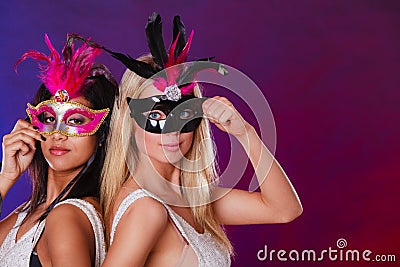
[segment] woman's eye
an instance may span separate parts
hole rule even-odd
[[[149,111],[151,112],[143,113],[148,119],[157,120],[162,120],[166,118],[165,114],[163,112],[159,111]]]
[[[45,123],[53,123],[55,120],[55,118],[50,116],[49,117],[45,117],[44,120]]]
[[[158,113],[152,112],[154,113],[150,113],[149,116],[149,118],[157,120],[158,119],[162,116]]]
[[[41,121],[46,124],[53,124],[55,122],[55,118],[52,114],[48,112],[45,112],[39,115],[41,117],[40,120]]]
[[[79,119],[69,119],[67,123],[69,125],[79,125],[83,124],[83,121]]]
[[[67,125],[74,126],[84,125],[90,122],[92,120],[82,115],[78,114],[77,115],[73,115],[68,118],[67,117],[66,123]]]
[[[180,119],[189,119],[193,117],[194,116],[194,112],[192,110],[188,109],[185,110],[180,113]]]

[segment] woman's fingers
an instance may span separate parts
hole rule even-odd
[[[223,114],[228,107],[227,105],[226,105],[218,99],[216,98],[209,98],[211,99],[207,99],[203,104],[203,110],[205,115],[209,118],[216,120]]]
[[[219,116],[219,120],[221,124],[225,125],[230,123],[232,115],[233,115],[231,111],[227,110],[223,110],[225,111]]]
[[[240,114],[229,100],[224,97],[217,96],[206,100],[203,104],[203,111],[205,116],[220,129],[236,136],[242,135],[246,131],[245,127],[246,123]]]
[[[234,108],[231,102],[225,98],[223,97],[215,97],[207,100],[203,103],[203,109],[205,116],[211,120],[212,122],[216,122],[220,123],[224,125],[229,124],[229,123],[231,119],[234,114]]]
[[[24,172],[31,162],[33,158],[36,151],[36,140],[43,141],[46,139],[36,130],[39,130],[27,122],[23,120],[18,120],[11,133],[3,136],[3,152],[2,167],[1,172],[3,177],[5,177],[10,181],[16,181],[20,176],[22,172]]]
[[[40,141],[44,141],[45,140],[43,136],[37,132],[29,129],[25,128],[9,134],[4,136],[3,141],[4,147],[8,147],[6,146],[19,140],[20,140],[24,142],[28,145],[33,149],[35,148],[35,144],[36,140]]]
[[[9,136],[9,137],[4,138],[3,144],[6,151],[7,150],[8,150],[12,144],[20,142],[22,142],[24,143],[32,149],[35,149],[35,139],[28,135],[24,133],[17,133],[19,134]]]
[[[26,128],[30,129],[29,128],[33,130],[34,131],[38,129],[38,128],[34,126],[30,123],[22,119],[19,119],[15,125],[13,130],[12,131],[12,132],[22,129]]]
[[[20,151],[22,156],[24,156],[28,154],[32,151],[35,151],[36,149],[34,146],[33,148],[23,141],[22,140],[18,140],[8,145],[8,149],[12,156],[16,154],[16,153]]]
[[[39,128],[35,126],[24,120],[19,119],[14,127],[13,131],[9,134],[20,132],[18,131],[22,131],[27,134],[40,141],[43,140],[42,136],[38,131]]]
[[[23,133],[28,136],[39,141],[45,141],[46,139],[45,137],[38,132],[38,127],[34,126],[25,120],[19,119],[14,127],[14,128],[11,133],[6,136],[9,136],[11,138],[13,137],[11,136],[17,135],[18,137],[18,134]]]

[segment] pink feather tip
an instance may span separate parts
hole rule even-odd
[[[56,50],[52,44],[47,34],[45,34],[45,41],[51,53],[48,56],[43,53],[37,51],[31,50],[23,54],[19,60],[15,63],[14,68],[17,72],[17,65],[29,57],[39,61],[45,61],[45,65],[39,64],[41,72],[40,77],[46,88],[50,91],[52,95],[55,95],[58,90],[66,90],[71,98],[78,97],[83,84],[90,73],[91,68],[94,62],[95,58],[101,54],[102,50],[98,48],[89,47],[85,44],[75,51],[73,44],[70,48],[72,57],[68,60],[61,60],[60,54]]]
[[[194,30],[192,30],[186,43],[180,54],[175,58],[174,55],[174,51],[176,47],[178,39],[179,39],[180,35],[180,33],[179,32],[176,38],[170,47],[169,52],[168,60],[165,65],[165,68],[176,65],[182,63],[184,63],[186,60],[188,52],[190,48],[194,33]]]

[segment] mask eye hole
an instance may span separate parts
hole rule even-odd
[[[144,112],[143,114],[147,119],[156,120],[165,120],[166,118],[166,116],[162,111],[158,110],[150,110],[152,111]]]
[[[190,119],[194,117],[194,111],[190,109],[186,109],[180,112],[180,119],[186,120]]]
[[[38,115],[38,117],[39,121],[45,124],[51,125],[55,124],[56,119],[54,115],[52,113],[45,111]]]

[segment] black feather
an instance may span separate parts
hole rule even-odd
[[[115,58],[121,62],[130,70],[134,72],[140,76],[147,79],[153,76],[156,72],[150,64],[134,59],[129,55],[125,55],[121,53],[114,52],[104,47],[103,46],[103,50],[104,50],[110,54],[111,56]]]
[[[174,51],[174,55],[175,59],[177,58],[182,51],[186,44],[186,33],[184,24],[181,22],[180,17],[181,16],[175,16],[173,22],[173,36],[172,43],[174,42],[178,35],[179,32],[179,38],[176,46]]]
[[[164,69],[165,63],[167,62],[168,58],[163,39],[162,32],[162,24],[160,15],[154,12],[149,18],[145,28],[147,38],[148,46],[155,62],[158,66],[158,70]]]
[[[202,58],[195,60],[198,61],[210,61],[216,57],[214,56],[210,57]]]
[[[78,34],[74,33],[68,33],[67,38],[67,45],[68,43],[71,47],[73,41],[75,40],[79,40],[85,43],[91,47],[97,48],[101,49],[102,47],[102,46],[95,42]]]
[[[185,67],[180,74],[177,80],[177,84],[181,85],[185,85],[194,82],[196,74],[199,72],[207,69],[212,70],[212,69],[216,71],[222,75],[226,75],[228,72],[224,66],[225,65],[213,62],[209,62],[209,58],[203,58],[205,59],[197,60],[198,61],[202,61],[202,63],[191,62],[187,62],[185,63]]]
[[[75,38],[70,35],[67,35],[67,39],[66,44],[62,51],[62,53],[64,57],[64,62],[68,62],[69,63],[72,56],[72,46],[74,39]]]

